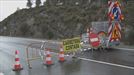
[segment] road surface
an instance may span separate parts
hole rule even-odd
[[[72,59],[71,57],[65,57],[66,61],[64,63],[60,63],[59,64],[58,59],[56,54],[52,54],[52,58],[54,65],[50,66],[52,67],[47,67],[41,63],[43,63],[44,62],[40,59],[39,59],[31,61],[32,69],[29,69],[27,65],[26,58],[26,50],[27,46],[31,43],[38,43],[42,41],[43,40],[39,40],[22,38],[4,37],[2,35],[0,38],[0,72],[3,72],[4,74],[5,75],[134,75],[134,50],[118,50],[114,49],[110,50],[103,50],[97,51],[99,50],[93,51],[87,51],[79,53],[76,54],[77,58]],[[15,61],[14,62],[15,54],[15,50],[19,50],[19,52],[20,62],[24,69],[22,71],[18,72],[16,72],[12,71],[13,65]],[[52,48],[54,52],[56,52],[58,51],[54,51],[58,49],[59,42],[51,41],[48,42],[47,46]],[[34,45],[29,50],[30,52],[34,51],[32,49],[38,48],[40,46]]]

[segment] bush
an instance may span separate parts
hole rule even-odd
[[[131,32],[130,30],[127,40],[128,41],[130,45],[134,45],[134,31],[132,30]]]
[[[47,34],[49,39],[51,39],[55,36],[54,35],[53,33],[49,31]]]

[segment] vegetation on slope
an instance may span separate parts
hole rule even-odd
[[[90,26],[92,21],[106,21],[107,19],[107,8],[106,4],[105,4],[101,6],[96,6],[95,4],[91,4],[87,6],[72,5],[64,6],[65,5],[50,6],[46,4],[43,6],[32,8],[19,10],[14,13],[1,22],[0,23],[0,35],[12,36],[29,37],[51,39],[57,39],[70,38],[75,36],[79,36],[81,33],[86,32],[86,28]],[[127,2],[129,3],[125,5],[122,10],[123,10],[123,14],[125,15],[125,19],[123,22],[123,23],[125,26],[123,33],[122,31],[123,36],[121,37],[123,37],[122,41],[126,42],[128,44],[134,44],[133,37],[134,39],[134,21],[133,23],[134,17],[134,3],[132,2]]]
[[[104,17],[104,15],[99,15],[102,14],[104,10],[105,13],[105,8],[94,6],[90,7],[86,7],[72,6],[40,6],[42,7],[37,7],[28,9],[24,9],[20,10],[17,11],[2,22],[0,24],[7,27],[6,31],[4,31],[4,34],[0,33],[3,35],[21,36],[26,37],[31,37],[42,38],[53,39],[68,38],[76,36],[79,36],[79,34],[85,31],[86,27],[90,26],[92,24],[89,24],[93,21],[101,20],[101,16]],[[100,8],[102,9],[98,12],[100,13],[97,12]],[[96,15],[97,13],[98,15]]]

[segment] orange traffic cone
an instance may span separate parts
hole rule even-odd
[[[51,56],[50,51],[50,49],[47,49],[46,52],[46,56],[44,64],[47,66],[53,65]]]
[[[14,66],[13,71],[18,71],[23,70],[22,65],[21,67],[19,56],[18,57],[19,51],[17,49],[15,52],[15,62]]]
[[[64,55],[64,51],[61,45],[59,55],[59,62],[64,62],[65,60],[64,56],[65,57]]]

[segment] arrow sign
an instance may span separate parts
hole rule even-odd
[[[119,19],[119,15],[118,8],[116,7],[113,8],[114,19],[117,20]]]

